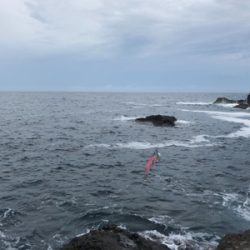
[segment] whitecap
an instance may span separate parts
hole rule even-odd
[[[234,193],[223,193],[222,196],[223,201],[222,204],[225,207],[229,208],[244,219],[248,221],[250,221],[250,200],[247,193],[247,196],[244,200],[243,197],[238,194]]]
[[[197,135],[199,136],[194,136],[191,140],[187,141],[181,141],[171,140],[163,142],[156,143],[152,143],[145,141],[139,142],[141,141],[134,141],[121,143],[107,144],[92,144],[88,146],[86,146],[87,148],[94,147],[112,148],[133,149],[139,150],[157,148],[162,148],[175,146],[178,147],[196,148],[199,147],[211,147],[216,145],[215,143],[211,143],[207,138],[206,140],[207,135]]]
[[[187,110],[183,109],[182,111],[194,112],[199,113],[204,113],[210,115],[212,118],[229,122],[237,123],[245,125],[237,131],[226,135],[213,136],[213,137],[218,138],[229,138],[246,137],[246,138],[250,137],[250,120],[248,119],[243,119],[250,117],[250,113],[246,112],[228,112],[212,111],[192,110]]]
[[[210,105],[213,103],[211,102],[176,102],[177,105]]]
[[[130,117],[122,115],[121,116],[113,119],[113,120],[118,121],[127,121],[134,120],[140,117]]]
[[[193,124],[193,122],[184,120],[178,120],[177,119],[176,124],[182,124],[186,125]]]
[[[220,106],[226,108],[232,108],[236,106],[238,104],[236,103],[230,103],[224,104],[225,103],[220,103],[215,105]]]
[[[139,233],[141,236],[147,239],[154,241],[159,241],[163,244],[170,248],[172,250],[186,249],[187,248],[195,250],[199,250],[201,249],[206,250],[210,250],[215,249],[218,244],[219,237],[211,235],[204,233],[184,232],[182,233],[171,233],[167,235],[162,234],[155,230],[149,230],[151,231],[146,231]],[[208,241],[208,240],[205,238],[211,238],[213,239]]]

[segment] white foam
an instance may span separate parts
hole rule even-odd
[[[227,103],[229,104],[219,103],[221,104],[216,104],[217,106],[221,106],[227,108],[232,108],[236,106],[238,104],[236,103]]]
[[[200,233],[186,232],[179,234],[172,233],[167,236],[162,234],[155,230],[150,230],[152,231],[145,231],[139,234],[142,236],[147,239],[149,239],[153,241],[159,241],[163,244],[170,248],[172,250],[187,249],[185,248],[196,250],[206,249],[209,250],[215,249],[218,243],[218,237],[215,237],[215,239],[210,241],[208,241],[204,238],[212,236],[204,233]]]
[[[185,124],[186,125],[193,124],[193,122],[184,120],[178,120],[177,119],[176,124]]]
[[[210,105],[213,103],[211,102],[176,102],[177,105]]]
[[[233,193],[225,193],[223,194],[222,195],[223,202],[222,204],[223,206],[228,208],[232,210],[244,219],[248,221],[250,221],[250,200],[248,196],[248,194],[245,200],[243,200],[241,196],[239,194]]]
[[[118,121],[125,121],[134,120],[140,117],[130,117],[122,115],[121,116],[113,119],[113,120]]]
[[[174,221],[170,216],[164,215],[159,215],[161,216],[157,216],[147,219],[150,221],[154,222],[154,223],[163,225],[172,224],[174,223]]]
[[[10,209],[7,209],[4,213],[3,218],[7,218],[9,214],[11,214],[13,212],[12,209],[8,208]]]
[[[221,138],[229,138],[246,137],[246,138],[250,137],[250,120],[248,119],[243,119],[243,117],[246,118],[250,117],[250,113],[246,112],[228,112],[212,111],[192,110],[181,110],[184,111],[200,113],[205,113],[211,116],[212,118],[235,123],[243,124],[244,126],[237,131],[229,134],[227,135],[220,136],[216,136],[214,137]]]
[[[148,103],[143,103],[129,102],[124,103],[127,105],[141,107],[139,106],[145,107],[143,106],[154,107],[161,107],[165,105],[156,103],[152,104]]]
[[[133,149],[139,150],[157,148],[173,147],[171,146],[182,147],[192,148],[203,147],[211,147],[216,145],[218,144],[212,143],[210,142],[208,138],[204,138],[206,137],[210,137],[207,135],[199,135],[192,137],[192,139],[184,141],[168,140],[170,141],[161,142],[157,143],[153,143],[145,141],[141,142],[137,141],[126,142],[122,143],[104,144],[103,143],[97,144],[91,144],[85,147],[86,148],[98,147],[107,148],[112,148]]]

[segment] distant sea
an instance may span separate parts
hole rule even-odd
[[[212,104],[217,97],[224,96],[234,99],[245,99],[247,94],[207,93],[28,93],[0,92],[0,250],[56,250],[75,236],[85,233],[108,223],[116,224],[131,231],[138,232],[145,237],[160,241],[173,249],[185,249],[188,245],[192,249],[214,249],[224,234],[239,232],[250,228],[250,110],[235,109],[230,105],[218,105]],[[134,118],[153,114],[172,115],[178,119],[175,127],[157,127],[135,123]],[[161,154],[161,159],[152,170],[147,178],[144,178],[144,170],[147,158],[152,154],[156,147]]]

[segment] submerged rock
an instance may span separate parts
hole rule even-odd
[[[156,115],[150,115],[152,116],[147,116],[143,118],[138,118],[134,121],[141,122],[150,122],[154,124],[152,125],[159,126],[175,126],[175,122],[177,119],[173,116]]]
[[[237,250],[235,249],[242,250],[249,250],[250,248],[250,230],[248,230],[241,234],[228,234],[223,237],[220,242],[217,248],[217,250]]]
[[[92,231],[85,235],[79,237],[72,240],[61,249],[64,250],[171,250],[167,246],[160,244],[160,243],[145,239],[135,233],[131,233],[126,230],[121,229],[113,225],[109,225],[98,230]]]

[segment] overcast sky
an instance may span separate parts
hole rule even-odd
[[[0,0],[0,90],[61,91],[205,91],[250,92],[250,0]]]

